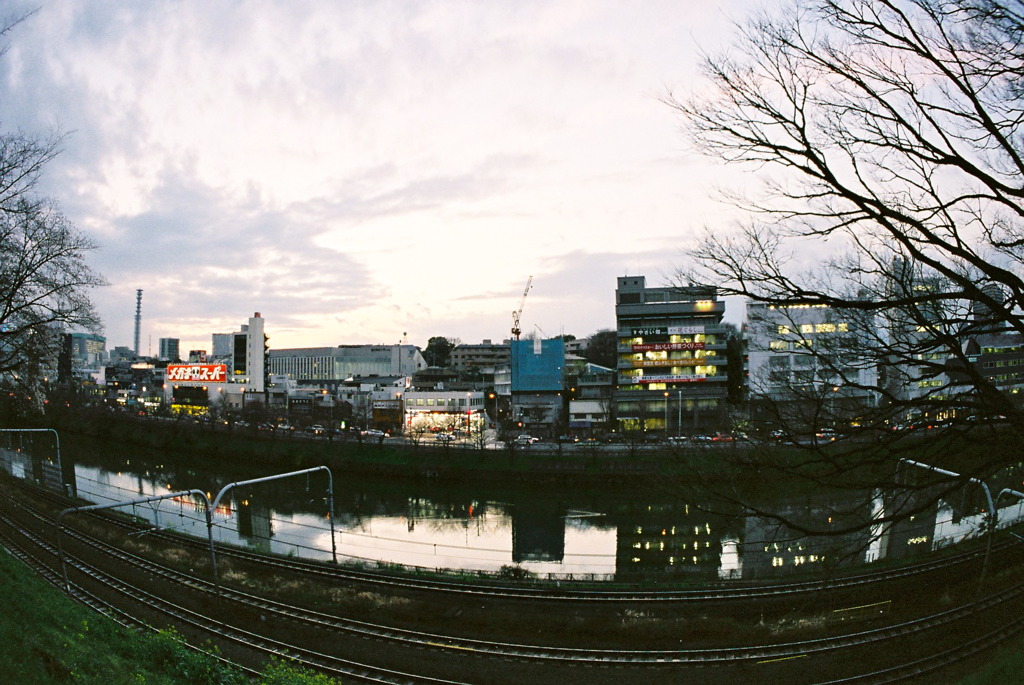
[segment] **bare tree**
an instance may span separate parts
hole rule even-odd
[[[52,366],[59,352],[60,333],[68,327],[97,331],[101,326],[89,298],[89,290],[106,282],[86,264],[85,255],[96,247],[90,239],[76,230],[51,199],[36,194],[36,186],[45,165],[57,154],[59,138],[43,140],[9,134],[0,136],[0,375],[21,385],[38,383],[38,374],[30,373],[33,368],[44,371]]]
[[[967,417],[1006,416],[1019,435],[1024,433],[1024,416],[1012,390],[1019,384],[985,372],[973,353],[992,336],[1024,336],[1024,134],[1024,6],[1017,0],[796,0],[782,12],[758,15],[739,27],[733,52],[705,57],[704,69],[711,88],[687,98],[666,97],[702,153],[751,170],[743,189],[724,192],[727,200],[745,212],[746,220],[736,231],[706,230],[678,274],[679,281],[715,284],[723,295],[736,295],[778,310],[818,306],[831,308],[847,327],[840,336],[792,336],[807,364],[810,382],[798,389],[818,411],[845,406],[835,398],[871,394],[876,399],[857,408],[858,422],[877,427],[884,446],[873,448],[880,464],[899,456],[891,443],[906,434],[880,430],[922,415],[965,424],[951,432],[963,441]],[[1018,460],[1007,450],[994,450],[974,466],[979,475]],[[819,470],[834,479],[836,460]],[[867,381],[861,370],[878,369]]]

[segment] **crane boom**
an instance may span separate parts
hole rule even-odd
[[[533,275],[530,275],[526,284],[518,309],[512,312],[513,322],[511,330],[512,335],[515,340],[519,340],[521,335],[520,318],[528,294],[531,287]]]

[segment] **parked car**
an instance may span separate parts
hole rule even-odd
[[[818,440],[829,442],[835,441],[837,436],[835,430],[828,428],[824,428],[816,431],[815,436]]]

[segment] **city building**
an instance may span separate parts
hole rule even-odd
[[[404,422],[402,408],[409,381],[408,376],[371,376],[371,377],[344,380],[335,392],[337,402],[348,405],[351,409],[349,415],[352,426],[360,428],[373,428],[390,432],[400,432]]]
[[[252,404],[266,404],[269,379],[266,361],[267,339],[265,331],[265,321],[257,311],[237,333],[232,334],[232,351],[228,359],[207,363],[167,364],[163,390],[165,402],[169,402],[174,413],[200,414],[208,413],[212,408],[227,411],[239,411]]]
[[[670,434],[696,433],[726,428],[729,421],[726,403],[728,392],[728,359],[726,353],[730,327],[722,323],[726,303],[718,299],[716,288],[705,286],[647,287],[644,276],[618,277],[616,293],[616,316],[618,340],[617,388],[615,394],[615,412],[620,429],[627,432],[654,431]]]
[[[580,339],[576,339],[567,341],[565,343],[566,354],[571,355],[582,356],[586,351],[590,342],[590,338],[584,338]]]
[[[614,427],[612,419],[614,405],[613,398],[616,376],[616,371],[598,365],[586,363],[569,380],[569,409],[568,428],[571,434],[579,436],[591,436],[604,433]]]
[[[562,417],[565,382],[565,345],[561,338],[543,339],[538,338],[511,341],[511,417],[516,426],[525,432],[534,433],[538,436],[554,435],[568,417]]]
[[[269,375],[274,372],[268,368],[267,360],[268,352],[267,337],[265,333],[264,320],[258,311],[248,320],[248,324],[241,327],[241,331],[233,334],[233,344],[230,370],[234,382],[246,385],[249,392],[263,392],[266,388]]]
[[[153,411],[159,407],[164,397],[166,384],[165,379],[165,369],[158,367],[149,361],[118,360],[105,366],[102,375],[106,400],[111,405],[135,411]]]
[[[479,344],[460,344],[453,348],[450,356],[449,367],[461,373],[478,373],[493,376],[495,369],[510,365],[510,346],[508,341],[496,344],[486,339]]]
[[[95,371],[102,366],[106,356],[105,337],[97,334],[79,332],[68,334],[66,340],[70,347],[70,357],[73,370],[77,372],[84,371]]]
[[[229,361],[232,355],[233,347],[234,334],[230,333],[213,333],[212,338],[210,361]]]
[[[402,398],[404,400],[405,430],[407,434],[422,434],[434,432],[459,430],[466,431],[471,435],[479,433],[486,426],[485,401],[485,393],[481,391],[407,390]]]
[[[301,385],[310,385],[336,392],[346,380],[379,376],[391,376],[408,377],[427,366],[418,348],[413,345],[400,344],[396,345],[342,345],[335,347],[272,349],[269,353],[270,373],[289,376]]]
[[[749,374],[748,383],[752,417],[756,421],[779,422],[798,432],[823,428],[844,429],[868,408],[878,406],[879,367],[877,357],[867,355],[866,326],[863,315],[822,305],[797,305],[778,307],[761,303],[748,303],[746,332]]]
[[[180,361],[180,339],[176,338],[159,338],[159,352],[158,359],[166,361]]]

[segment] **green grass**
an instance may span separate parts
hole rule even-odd
[[[960,680],[959,685],[1004,685],[1008,683],[1019,683],[1024,681],[1024,640],[1019,639],[1003,647],[991,657],[989,662],[975,673]]]
[[[208,655],[186,647],[177,633],[170,629],[154,633],[140,633],[129,630],[73,601],[34,575],[16,559],[0,550],[0,591],[4,604],[0,617],[0,682],[28,684],[77,683],[104,685],[132,684],[161,685],[240,685],[251,682],[243,672]],[[330,685],[338,681],[279,661],[270,661],[258,681],[269,685]],[[213,646],[205,645],[204,649],[215,653]]]

